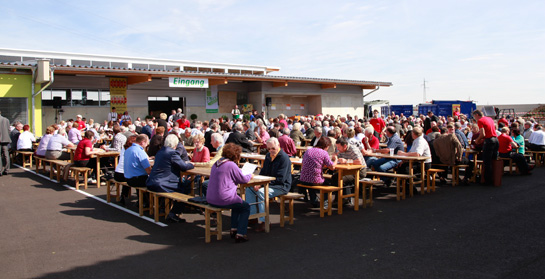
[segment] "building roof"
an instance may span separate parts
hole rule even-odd
[[[208,78],[210,85],[226,84],[230,81],[271,81],[275,87],[286,86],[290,83],[312,83],[321,84],[323,89],[334,88],[338,85],[348,85],[359,86],[363,89],[374,89],[378,87],[387,87],[392,86],[392,82],[335,79],[282,76],[269,75],[270,72],[279,71],[278,67],[259,66],[232,64],[184,61],[159,59],[150,59],[97,55],[77,54],[53,52],[4,49],[0,49],[0,67],[9,68],[31,68],[35,66],[38,59],[49,59],[56,74],[75,74],[117,76],[127,76],[129,85],[149,81],[153,78],[182,77]]]

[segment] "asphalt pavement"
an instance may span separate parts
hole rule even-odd
[[[229,217],[225,215],[223,240],[217,241],[214,237],[211,243],[204,243],[204,218],[197,213],[183,214],[188,223],[159,225],[105,203],[106,187],[97,188],[93,184],[85,191],[86,195],[15,166],[9,175],[0,177],[0,278],[171,278],[175,277],[196,278],[326,278],[543,278],[545,274],[545,167],[536,168],[531,176],[504,176],[502,187],[474,185],[452,187],[448,185],[439,187],[435,193],[415,196],[398,202],[393,199],[375,199],[374,207],[355,211],[351,208],[345,208],[341,216],[335,210],[332,215],[320,219],[318,209],[310,209],[304,202],[295,202],[295,224],[279,228],[278,204],[271,203],[271,233],[249,232],[250,242],[237,244],[228,236]],[[133,212],[137,209],[131,204],[128,209]]]

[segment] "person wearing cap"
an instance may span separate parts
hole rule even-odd
[[[85,121],[82,120],[82,115],[78,114],[76,117],[76,121],[73,123],[77,123],[78,124],[77,129],[80,131],[84,130],[86,127]]]
[[[117,115],[116,108],[114,107],[112,107],[111,111],[108,115],[108,121],[110,121],[117,122],[118,118],[118,113]]]

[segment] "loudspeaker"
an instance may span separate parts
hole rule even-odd
[[[59,96],[57,96],[53,98],[53,108],[58,109],[62,108],[62,98]]]
[[[266,106],[271,106],[272,102],[272,98],[270,97],[266,97]]]

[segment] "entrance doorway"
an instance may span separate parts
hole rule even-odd
[[[166,113],[168,117],[171,115],[171,111],[180,108],[185,115],[185,98],[181,97],[168,97],[165,96],[161,97],[148,97],[148,107],[149,115],[153,116],[158,119],[161,113]]]

